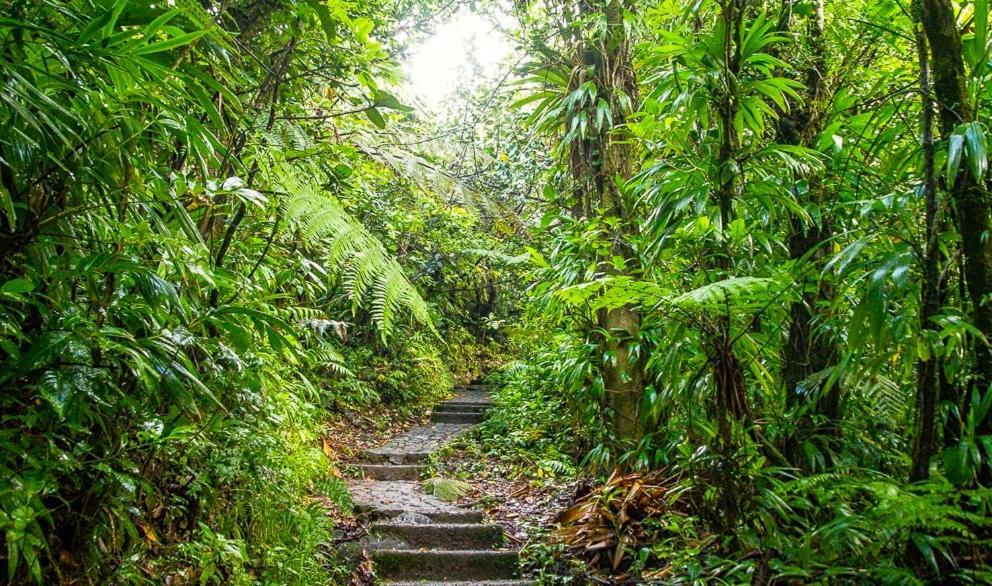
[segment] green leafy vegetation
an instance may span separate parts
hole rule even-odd
[[[986,147],[990,112],[988,3],[933,0],[898,2],[753,1],[631,2],[605,0],[579,3],[517,3],[523,61],[509,97],[515,125],[545,145],[551,157],[530,163],[540,182],[540,200],[526,202],[534,223],[525,324],[516,334],[521,352],[499,377],[505,384],[482,441],[524,476],[535,477],[549,454],[562,454],[597,484],[592,493],[584,488],[548,543],[529,547],[543,581],[555,574],[593,572],[619,583],[984,583],[991,579],[988,554],[992,446],[987,263],[989,182]],[[559,483],[576,475],[564,465]]]
[[[992,237],[988,140],[992,108],[988,1],[630,0],[442,2],[438,0],[287,0],[259,1],[12,0],[0,12],[0,563],[8,583],[341,584],[351,571],[333,548],[335,524],[352,510],[346,483],[336,473],[345,438],[328,431],[349,418],[416,412],[460,385],[487,375],[499,394],[468,455],[499,462],[533,487],[575,493],[556,525],[534,533],[525,550],[540,581],[567,582],[586,572],[615,583],[984,583],[992,581]],[[472,62],[440,108],[424,109],[404,86],[403,57],[458,7],[487,15],[516,48],[500,76],[488,80]],[[426,488],[448,500],[466,495],[474,478],[465,472],[456,480],[436,479]]]
[[[440,284],[461,281],[462,266],[427,266],[452,250],[488,248],[477,214],[422,186],[403,159],[412,155],[369,146],[393,141],[420,123],[389,89],[398,76],[392,32],[422,21],[436,10],[430,3],[276,2],[138,2],[127,0],[7,2],[0,15],[0,217],[0,386],[0,529],[4,577],[13,583],[339,584],[348,575],[333,553],[331,510],[347,513],[351,504],[343,481],[334,475],[321,444],[326,419],[350,410],[431,402],[481,370],[478,322],[490,314]],[[448,369],[446,340],[460,345],[457,370]],[[491,276],[478,270],[472,277],[483,282]]]

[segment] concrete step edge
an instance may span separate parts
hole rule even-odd
[[[442,411],[452,411],[475,412],[484,413],[492,407],[491,405],[470,403],[466,402],[453,402],[449,403],[441,403],[435,406],[433,412]]]
[[[462,406],[470,408],[489,409],[495,404],[490,401],[486,401],[464,400],[456,397],[452,399],[435,404],[438,406]]]
[[[473,581],[502,580],[519,577],[520,573],[518,552],[505,550],[417,550],[378,549],[371,552],[376,574],[385,579],[413,581],[419,580],[434,581],[454,580]]]
[[[371,528],[371,534],[398,539],[406,545],[416,549],[469,551],[476,550],[494,551],[504,544],[505,538],[501,527],[493,524],[471,523],[396,523],[389,521],[374,523]],[[390,545],[382,545],[388,549]]]
[[[379,508],[360,505],[355,508],[360,512],[376,519],[390,519],[409,512],[423,515],[431,519],[432,523],[446,523],[467,524],[478,523],[482,521],[484,515],[482,511],[469,510],[457,511],[412,510]]]
[[[427,467],[423,465],[413,464],[404,464],[400,465],[388,464],[360,463],[355,465],[362,473],[365,478],[376,480],[407,480],[416,481],[420,479],[420,475]]]
[[[479,419],[484,419],[484,414],[476,412],[454,411],[434,411],[431,416],[433,420],[433,418],[438,415],[450,416],[453,417],[458,416],[462,416],[466,418]]]
[[[431,452],[382,452],[372,449],[362,453],[363,464],[382,465],[415,465],[425,460],[430,456]],[[401,463],[396,463],[392,460],[397,460]]]

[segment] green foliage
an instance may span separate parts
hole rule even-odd
[[[424,253],[398,245],[387,228],[366,218],[381,210],[364,199],[388,185],[408,199],[403,216],[454,234],[473,221],[446,212],[438,197],[366,150],[359,135],[379,141],[412,114],[388,89],[397,74],[389,55],[402,50],[389,31],[431,13],[431,2],[236,2],[219,5],[116,1],[28,2],[8,2],[0,19],[0,123],[0,249],[0,529],[4,577],[12,583],[330,583],[342,580],[329,544],[333,529],[324,502],[347,512],[349,499],[341,481],[331,476],[319,442],[326,407],[426,401],[450,389],[452,382],[434,328],[461,332],[455,291],[420,293]],[[370,362],[392,380],[364,379]],[[486,248],[462,232],[458,247]]]
[[[569,377],[576,377],[575,368],[584,369],[582,360],[576,357],[574,363],[563,358],[563,352],[575,353],[575,349],[568,348],[563,340],[563,345],[553,351],[538,347],[523,359],[506,364],[492,381],[498,388],[494,405],[480,431],[487,452],[509,464],[520,474],[538,483],[573,474],[577,471],[575,455],[583,444],[576,442],[577,437],[582,437],[583,423],[580,419],[564,417],[570,410],[570,402],[560,391],[562,385],[571,383],[573,389],[581,388],[584,381],[581,377],[568,381]]]
[[[969,287],[982,287],[964,241],[970,219],[956,189],[964,181],[987,198],[989,102],[988,3],[673,2],[623,3],[605,0],[572,7],[528,2],[519,10],[526,57],[513,86],[514,127],[528,132],[550,152],[551,165],[539,167],[540,198],[523,208],[533,224],[524,325],[535,341],[520,363],[502,375],[507,383],[486,444],[534,470],[541,444],[520,439],[557,436],[567,413],[570,428],[554,446],[601,475],[620,468],[666,470],[674,480],[669,492],[676,511],[644,521],[658,543],[649,551],[628,551],[635,579],[669,583],[864,582],[869,583],[980,582],[988,580],[989,557],[976,552],[987,545],[990,421],[982,362],[989,336]],[[920,89],[917,10],[927,13],[947,3],[961,33],[964,105],[945,136],[935,138],[933,168],[927,164],[922,95],[947,82],[947,46],[929,45],[931,89]],[[609,375],[625,360],[639,376],[636,438],[622,438],[611,396],[626,389]],[[914,442],[932,426],[933,457],[924,461],[932,481],[907,484]],[[937,260],[938,307],[930,311],[922,299],[928,254]],[[619,201],[595,200],[605,181],[592,171],[609,162]],[[920,397],[929,376],[939,393],[935,418],[927,420]],[[610,312],[625,312],[637,327],[611,325]],[[628,78],[637,92],[607,87]],[[549,401],[558,417],[540,410]]]
[[[988,208],[991,77],[988,2],[852,2],[516,2],[522,61],[504,81],[459,88],[458,102],[430,121],[404,103],[396,60],[444,2],[336,0],[141,3],[133,0],[12,0],[0,18],[0,530],[3,574],[10,583],[343,583],[325,505],[349,511],[348,493],[319,448],[327,412],[424,405],[517,354],[491,378],[501,387],[491,417],[480,430],[487,451],[536,484],[622,469],[665,469],[670,512],[643,520],[654,545],[616,554],[641,578],[675,582],[988,582],[992,411],[984,308],[982,210]],[[950,41],[933,42],[920,21],[937,4],[948,9]],[[940,128],[932,141],[927,108],[951,86],[960,101],[936,100]],[[464,486],[443,482],[432,489],[454,498]],[[535,559],[561,552],[533,545]]]
[[[863,476],[835,473],[792,479],[757,469],[756,490],[746,529],[732,539],[708,533],[706,520],[696,515],[675,517],[647,527],[655,536],[650,555],[654,565],[665,565],[677,574],[674,583],[700,583],[718,580],[727,583],[749,582],[762,574],[773,580],[812,582],[844,581],[902,584],[927,583],[906,566],[906,542],[919,553],[926,567],[918,569],[951,580],[982,582],[989,578],[986,570],[971,571],[955,566],[953,551],[981,546],[976,532],[989,523],[982,510],[988,505],[988,491],[969,491],[963,495],[945,482],[909,487],[883,476]],[[699,489],[685,482],[671,488],[684,499]],[[752,551],[766,552],[760,557],[746,555]]]
[[[360,340],[345,347],[344,351],[348,363],[354,365],[355,375],[329,381],[325,401],[330,409],[363,410],[381,403],[401,407],[414,407],[432,404],[450,392],[454,385],[453,378],[436,340],[431,337],[415,337],[404,344],[398,344],[385,351],[376,350]]]

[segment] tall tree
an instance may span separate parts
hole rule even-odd
[[[719,122],[719,149],[714,168],[717,177],[713,197],[719,210],[720,224],[717,247],[714,252],[716,273],[724,279],[731,276],[733,262],[729,242],[728,230],[735,217],[734,206],[743,185],[738,158],[741,138],[738,123],[740,105],[739,82],[741,74],[746,0],[721,0],[718,26],[722,49],[720,65],[720,83],[716,98],[716,106]],[[716,398],[717,422],[723,442],[730,444],[731,420],[739,420],[750,415],[742,366],[734,353],[730,317],[726,315],[718,317],[714,332],[711,337]]]
[[[938,107],[940,135],[960,157],[966,152],[970,164],[961,165],[947,178],[949,195],[954,206],[964,261],[964,277],[970,301],[973,325],[984,338],[973,337],[971,350],[973,365],[972,387],[982,394],[987,393],[992,379],[992,305],[988,297],[992,292],[992,239],[989,234],[992,206],[985,186],[975,170],[979,168],[978,157],[984,157],[984,148],[980,154],[975,147],[980,140],[975,122],[975,107],[969,94],[961,33],[957,24],[955,8],[951,0],[921,0],[920,19],[929,45],[934,97]],[[983,436],[992,433],[992,418],[985,417],[976,422],[976,431]],[[986,478],[992,478],[992,468],[985,464],[982,474]],[[987,31],[988,21],[978,23],[980,29]],[[978,15],[980,20],[987,20],[986,12]]]
[[[913,3],[914,35],[918,60],[924,166],[923,184],[925,201],[924,238],[920,312],[920,330],[925,335],[933,335],[937,329],[935,319],[940,309],[940,274],[938,240],[939,235],[937,190],[935,172],[933,122],[934,103],[932,94],[928,44],[919,22],[921,18],[921,6],[918,0]],[[916,426],[914,438],[910,480],[915,481],[923,480],[929,477],[930,462],[936,443],[936,428],[937,404],[940,395],[941,381],[937,371],[943,364],[932,351],[917,363],[917,387]]]
[[[810,216],[791,215],[788,242],[789,257],[797,264],[796,278],[800,292],[799,300],[791,304],[787,341],[783,350],[783,381],[785,385],[787,404],[792,407],[808,408],[827,417],[834,431],[840,412],[840,382],[823,375],[825,370],[836,363],[839,353],[835,342],[825,333],[817,330],[817,324],[824,321],[824,307],[833,296],[830,285],[821,275],[829,254],[826,244],[831,239],[833,231],[822,173],[817,169],[803,177],[806,183],[806,193],[801,202]],[[809,56],[800,73],[803,77],[802,101],[790,112],[783,112],[777,124],[777,140],[783,143],[813,148],[827,118],[831,95],[827,82],[828,69],[825,33],[825,0],[816,0],[807,19],[805,33],[796,32]],[[794,11],[791,3],[784,3],[778,29],[785,31],[793,30]],[[791,460],[796,461],[797,441],[795,437],[787,447]],[[807,406],[803,400],[813,400],[814,404]]]
[[[631,41],[628,33],[632,3],[626,0],[584,0],[579,4],[571,48],[574,64],[569,84],[569,94],[576,97],[566,115],[565,128],[579,130],[568,143],[568,164],[576,189],[577,205],[573,206],[573,213],[596,213],[611,218],[610,244],[606,254],[597,259],[601,272],[612,275],[632,272],[637,263],[628,237],[636,231],[636,223],[622,189],[623,184],[632,175],[634,151],[625,129],[628,114],[634,110],[637,99],[637,80],[631,61]],[[602,369],[606,408],[610,411],[614,436],[622,442],[639,441],[644,429],[639,408],[643,391],[643,357],[638,342],[641,317],[635,304],[599,310],[596,325],[601,329]]]

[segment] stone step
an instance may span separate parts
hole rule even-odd
[[[366,517],[376,520],[394,518],[407,513],[426,516],[431,522],[442,523],[474,523],[481,522],[483,515],[482,511],[467,509],[441,500],[424,492],[422,483],[418,481],[396,481],[350,480],[349,487],[355,508]]]
[[[394,537],[414,548],[439,549],[457,549],[480,550],[498,547],[503,541],[503,529],[497,525],[441,523],[420,524],[408,523],[382,522],[372,525],[372,532],[381,535]]]
[[[373,450],[364,451],[362,457],[365,463],[383,465],[414,465],[423,461],[428,458],[431,452],[424,451],[406,452],[389,452]]]
[[[426,426],[416,426],[395,437],[383,445],[366,451],[363,455],[363,460],[368,463],[377,464],[415,464],[420,462],[433,452],[439,449],[469,429],[472,425],[463,425],[447,423],[434,423]]]
[[[485,391],[466,389],[455,389],[455,396],[450,400],[460,400],[485,403],[492,403],[492,393]]]
[[[374,480],[391,481],[407,480],[412,481],[418,481],[422,472],[426,466],[409,464],[407,465],[373,464],[358,464],[357,466],[365,478]]]
[[[422,510],[413,512],[424,515],[430,519],[432,523],[447,524],[470,524],[481,523],[484,516],[483,512],[467,509],[460,510]],[[409,509],[357,506],[356,509],[361,513],[365,513],[375,517],[389,519],[411,512]]]
[[[441,403],[435,406],[434,412],[473,412],[484,413],[490,406],[490,405],[479,403],[464,402],[452,400]]]
[[[535,586],[537,583],[529,580],[486,580],[482,581],[416,581],[386,582],[382,586]]]
[[[431,416],[431,422],[444,423],[475,424],[482,422],[485,417],[483,413],[473,412],[440,412],[434,411]]]
[[[519,573],[518,553],[513,551],[471,550],[392,550],[385,549],[372,551],[376,575],[382,579],[405,580],[433,580],[437,581],[454,580],[470,581],[475,580],[501,580],[517,577]]]
[[[488,392],[490,389],[490,385],[486,384],[476,383],[466,385],[465,389],[469,391],[476,392]]]

